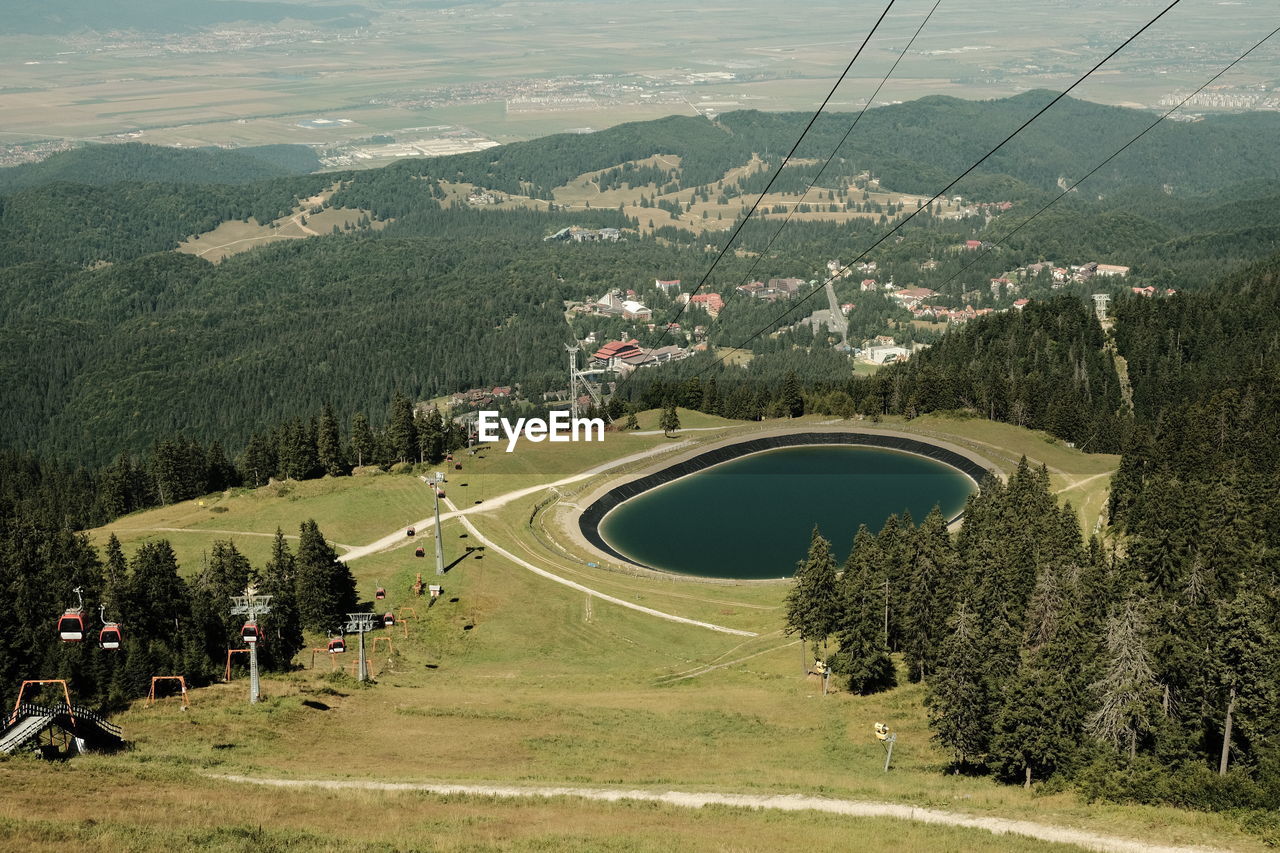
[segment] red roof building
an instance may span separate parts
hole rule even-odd
[[[697,294],[691,297],[690,302],[703,306],[710,316],[716,317],[725,304],[719,293],[707,293],[705,294]]]

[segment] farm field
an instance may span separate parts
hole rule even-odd
[[[514,501],[443,524],[448,573],[440,580],[404,546],[351,561],[364,597],[379,583],[388,587],[387,607],[407,620],[376,643],[371,687],[352,680],[353,661],[302,652],[299,672],[265,678],[263,705],[247,705],[243,679],[194,691],[185,713],[171,697],[148,709],[140,702],[116,718],[135,748],[119,757],[87,756],[60,767],[17,758],[3,763],[11,784],[0,797],[0,826],[26,849],[146,844],[172,833],[208,849],[331,849],[334,843],[413,846],[429,835],[433,849],[657,850],[678,831],[685,849],[745,849],[846,849],[851,832],[866,840],[858,849],[1042,850],[1048,843],[976,830],[881,819],[622,801],[602,804],[569,796],[518,798],[408,790],[263,788],[227,777],[301,782],[459,784],[524,789],[540,786],[767,795],[815,794],[828,798],[925,806],[972,816],[998,816],[1143,840],[1247,851],[1263,848],[1222,816],[1146,807],[1086,804],[1070,793],[1041,793],[942,772],[947,758],[930,742],[920,685],[907,684],[875,696],[823,695],[796,639],[781,634],[783,583],[715,583],[633,576],[589,566],[550,552],[529,517],[546,493],[536,491]],[[357,546],[427,512],[423,486],[407,473],[271,486],[218,499],[225,514],[193,502],[124,518],[119,525],[268,531],[314,517],[327,535]],[[546,444],[469,458],[448,487],[452,495],[474,488],[488,499],[524,485],[551,481],[608,461],[664,447],[674,452],[781,424],[740,424],[681,411],[688,432],[676,436],[611,434],[572,465],[551,465]],[[915,432],[977,449],[1004,468],[1023,453],[1050,466],[1054,486],[1092,498],[1104,491],[1116,457],[1086,455],[1032,432],[994,423],[931,417],[850,427]],[[613,604],[601,595],[754,634],[737,636],[664,620]],[[554,583],[492,549],[464,552],[478,537],[600,595]],[[890,773],[870,727],[886,720],[900,736]],[[419,570],[445,588],[433,605],[408,591]],[[566,487],[585,489],[642,463],[637,461]],[[102,790],[92,799],[52,796],[69,785]],[[656,425],[657,412],[640,416],[644,433]],[[788,428],[819,425],[808,417]]]
[[[615,2],[504,3],[418,8],[370,0],[365,25],[352,27],[262,22],[178,34],[116,33],[1,37],[0,143],[52,138],[108,140],[127,133],[159,145],[246,145],[286,142],[333,146],[434,125],[460,125],[502,142],[673,114],[717,114],[735,109],[791,110],[816,107],[874,18],[869,10],[828,2],[809,3],[784,16],[771,15],[765,32],[756,23],[773,8],[757,1],[726,7],[673,10]],[[1145,9],[1088,6],[1076,9],[983,3],[939,10],[878,100],[885,103],[939,94],[988,99],[1037,88],[1060,88],[1145,15]],[[1182,9],[1177,24],[1150,34],[1080,92],[1086,100],[1149,107],[1260,29],[1268,11],[1262,0],[1243,0],[1224,14],[1212,6]],[[916,3],[895,9],[829,106],[846,110],[862,105],[930,5]],[[1239,85],[1268,81],[1267,69],[1243,69]],[[1186,33],[1212,45],[1187,61]],[[347,119],[349,125],[310,126],[314,118]]]

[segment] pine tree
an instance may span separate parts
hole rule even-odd
[[[672,433],[676,432],[681,428],[680,421],[675,405],[671,404],[666,407],[661,417],[660,426],[666,436],[670,437]]]
[[[298,582],[296,561],[286,542],[281,530],[277,529],[272,549],[272,556],[264,568],[258,588],[260,594],[271,596],[271,609],[263,621],[269,641],[264,647],[263,665],[268,669],[283,670],[289,667],[295,655],[305,647],[298,601]]]
[[[985,761],[990,741],[993,701],[984,666],[985,655],[978,616],[970,608],[967,601],[962,599],[949,623],[950,632],[942,644],[935,673],[929,680],[926,702],[935,739],[952,753],[960,765],[980,764]]]
[[[372,464],[375,452],[376,442],[368,420],[363,413],[357,413],[352,417],[351,432],[352,448],[357,457],[357,466]]]
[[[1253,590],[1242,589],[1233,600],[1220,606],[1215,633],[1213,679],[1218,695],[1217,705],[1222,714],[1221,747],[1218,766],[1219,774],[1225,774],[1229,766],[1233,748],[1248,757],[1253,750],[1262,748],[1272,737],[1280,720],[1280,641],[1266,599]]]
[[[896,686],[896,672],[888,649],[885,619],[884,578],[879,566],[883,563],[883,553],[877,542],[864,525],[859,527],[848,559],[838,584],[839,613],[834,626],[841,649],[835,660],[835,671],[848,676],[850,692],[869,694]]]
[[[412,405],[404,395],[397,391],[394,395],[389,408],[386,436],[388,449],[392,458],[402,463],[416,459],[418,448],[417,432]]]
[[[1087,652],[1075,584],[1061,571],[1050,569],[1041,574],[1028,611],[1028,622],[1019,671],[1004,692],[1002,706],[996,717],[991,748],[991,762],[1004,779],[1019,779],[1029,788],[1034,778],[1044,779],[1070,764],[1081,742],[1087,697],[1082,676],[1086,669]]]
[[[438,408],[433,406],[428,411],[418,427],[419,457],[422,462],[438,462],[444,459],[446,452],[446,429],[444,420]]]
[[[634,408],[628,407],[627,414],[627,418],[623,429],[627,431],[634,431],[639,429],[639,425]]]
[[[342,456],[338,422],[331,406],[326,401],[317,424],[316,441],[317,456],[319,465],[328,476],[337,477],[347,473],[346,464]]]
[[[828,636],[834,629],[838,613],[835,564],[830,551],[830,544],[814,526],[807,558],[797,564],[792,586],[785,599],[787,633],[800,635],[803,655],[805,642],[825,644]]]
[[[1139,741],[1153,731],[1158,713],[1158,689],[1148,648],[1148,626],[1144,602],[1131,595],[1107,621],[1105,641],[1103,648],[1103,677],[1090,686],[1096,697],[1097,709],[1087,720],[1088,731],[1099,739],[1126,752],[1131,760],[1136,756]]]
[[[348,567],[337,559],[337,553],[324,538],[313,519],[301,524],[299,547],[295,558],[297,583],[297,606],[302,626],[307,629],[326,632],[337,630],[345,615],[354,611],[357,604],[356,583]]]
[[[264,485],[277,473],[279,466],[276,448],[271,441],[260,433],[256,432],[251,435],[243,455],[242,468],[250,485],[257,487]]]
[[[804,402],[798,377],[794,370],[790,370],[785,376],[780,395],[779,400],[783,415],[790,418],[799,417],[804,414]]]
[[[902,619],[903,647],[911,681],[917,681],[928,678],[932,673],[935,659],[947,630],[946,621],[952,610],[959,567],[945,519],[936,505],[916,533],[915,546],[907,575]]]
[[[708,414],[717,415],[721,415],[721,401],[715,377],[711,377],[705,386],[700,406],[700,410]]]

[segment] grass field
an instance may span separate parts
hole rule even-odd
[[[345,230],[357,227],[362,216],[372,215],[370,211],[360,209],[338,208],[317,209],[338,190],[335,186],[301,202],[291,214],[265,224],[258,223],[256,219],[223,221],[211,231],[193,236],[179,244],[176,251],[194,255],[216,263],[228,257],[269,243],[331,234],[334,228]],[[376,230],[383,228],[388,222],[374,220],[366,227]]]
[[[402,546],[350,562],[366,599],[377,582],[389,590],[385,607],[410,617],[372,655],[376,684],[364,688],[331,667],[326,655],[301,654],[301,671],[264,679],[265,703],[250,708],[243,679],[194,691],[189,712],[170,701],[117,715],[134,749],[116,757],[84,757],[62,766],[16,758],[0,763],[10,783],[0,794],[0,829],[21,849],[155,847],[172,840],[214,850],[323,850],[365,845],[395,849],[668,850],[674,832],[685,850],[845,849],[890,850],[1040,850],[1049,844],[976,830],[807,813],[758,812],[724,805],[693,810],[652,803],[598,803],[565,797],[512,800],[460,794],[258,788],[212,778],[208,774],[290,779],[575,786],[765,794],[804,794],[941,808],[970,815],[1018,818],[1147,840],[1254,850],[1262,847],[1225,817],[1167,809],[1081,803],[1073,794],[1034,792],[942,772],[947,759],[930,741],[919,684],[868,697],[821,695],[817,681],[803,676],[804,650],[781,632],[783,583],[717,583],[636,576],[589,567],[550,548],[529,517],[546,492],[535,492],[471,516],[479,532],[523,560],[602,594],[674,614],[756,633],[754,637],[731,636],[655,618],[548,580],[492,551],[464,553],[475,540],[457,518],[444,522],[445,594],[432,605],[409,592],[418,571],[433,580],[429,561]],[[280,484],[136,514],[90,534],[98,544],[115,529],[131,549],[145,537],[167,535],[188,561],[214,537],[231,537],[260,566],[270,539],[249,533],[294,532],[300,519],[315,518],[328,537],[347,545],[362,545],[430,513],[425,486],[406,473]],[[449,496],[460,508],[646,451],[683,449],[764,428],[681,410],[684,432],[674,437],[610,433],[602,445],[575,445],[568,459],[560,446],[526,444],[510,455],[491,447],[450,473]],[[924,417],[853,426],[914,432],[967,446],[1007,469],[1023,454],[1050,467],[1054,486],[1089,507],[1101,504],[1116,457],[1085,454],[1027,430],[976,420]],[[885,720],[900,734],[890,774],[870,729]],[[655,460],[651,457],[565,486],[571,494]],[[642,431],[656,428],[657,411],[640,414]],[[59,796],[67,789],[98,792],[89,798]]]

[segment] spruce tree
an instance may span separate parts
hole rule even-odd
[[[798,563],[791,588],[785,598],[786,628],[787,634],[798,634],[802,641],[802,655],[805,642],[825,644],[828,636],[834,629],[838,613],[835,564],[830,551],[830,544],[814,526],[807,558]]]
[[[342,456],[338,422],[331,406],[326,401],[317,424],[316,442],[317,456],[319,465],[328,476],[337,477],[347,473],[345,461]]]
[[[412,405],[404,395],[396,390],[389,408],[386,435],[387,443],[391,458],[402,463],[411,461],[417,457],[418,449],[418,440]]]
[[[1030,606],[1019,671],[1004,691],[1002,705],[996,716],[991,748],[991,761],[998,773],[1006,779],[1021,781],[1028,788],[1036,778],[1043,780],[1071,764],[1081,742],[1087,699],[1083,677],[1089,652],[1083,633],[1077,588],[1067,572],[1050,568],[1041,574]]]
[[[804,414],[804,402],[798,377],[794,370],[789,370],[784,379],[779,398],[780,407],[784,416],[791,418],[799,417]]]
[[[670,437],[672,433],[677,432],[681,427],[679,417],[674,404],[670,404],[665,408],[661,417],[660,426],[666,436]]]
[[[918,681],[931,676],[940,645],[947,631],[946,621],[952,611],[959,567],[945,519],[936,505],[916,533],[915,544],[907,576],[902,619],[903,648],[911,681]]]
[[[984,763],[989,748],[994,698],[988,684],[981,624],[978,616],[970,607],[967,600],[962,599],[949,623],[949,633],[942,643],[935,673],[928,683],[929,690],[926,699],[934,739],[951,752],[959,765],[965,766]]]
[[[264,620],[264,629],[270,641],[264,647],[263,665],[269,669],[278,670],[288,669],[294,657],[305,645],[298,602],[298,582],[296,561],[286,542],[281,530],[277,529],[272,549],[272,556],[263,569],[258,587],[259,594],[271,596],[271,609]]]
[[[1153,732],[1159,712],[1159,692],[1148,647],[1149,636],[1145,602],[1131,594],[1107,621],[1105,639],[1103,645],[1103,677],[1089,687],[1095,695],[1097,710],[1088,718],[1087,725],[1091,734],[1127,754],[1131,761],[1136,755],[1139,742]]]
[[[885,622],[884,575],[880,568],[884,557],[877,540],[863,525],[859,527],[851,552],[838,585],[839,610],[834,626],[841,649],[835,660],[836,671],[848,677],[850,692],[869,694],[896,686],[896,672],[889,652]]]
[[[296,556],[297,606],[303,628],[325,632],[337,630],[347,614],[354,611],[357,604],[356,583],[348,567],[337,559],[337,553],[324,538],[313,519],[301,524],[299,545]]]
[[[376,445],[375,437],[368,421],[364,414],[358,412],[352,417],[351,432],[352,449],[357,457],[356,466],[362,466],[373,464]]]

